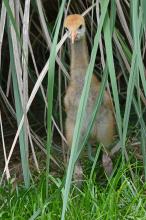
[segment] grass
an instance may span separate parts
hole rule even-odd
[[[145,73],[146,39],[145,31],[146,19],[145,13],[146,9],[145,0],[137,1],[124,0],[124,1],[117,0],[87,1],[87,5],[80,1],[56,1],[54,14],[52,13],[54,6],[45,6],[45,1],[37,0],[13,1],[3,0],[1,9],[0,22],[0,102],[2,108],[0,115],[0,125],[4,155],[3,161],[5,166],[1,171],[0,219],[74,219],[146,219],[145,208],[145,184],[141,178],[141,173],[146,175],[146,123],[145,119],[146,107],[146,77]],[[63,20],[68,13],[77,13],[84,14],[87,27],[87,35],[90,54],[90,62],[86,74],[85,82],[79,106],[73,139],[71,154],[66,176],[59,179],[51,174],[50,159],[54,160],[52,153],[52,146],[59,136],[59,144],[66,141],[63,130],[64,113],[63,98],[67,87],[69,76],[69,65],[68,58],[70,54],[68,49],[63,44],[68,34],[64,35]],[[99,178],[95,181],[95,166],[87,163],[85,167],[89,170],[85,175],[85,181],[81,190],[74,189],[71,184],[74,165],[84,146],[89,134],[100,106],[105,88],[110,92],[113,102],[117,127],[117,134],[116,139],[122,150],[122,162],[117,162],[113,177],[102,186],[103,181]],[[83,141],[79,144],[81,126],[84,116],[93,71],[101,80],[101,86],[92,115],[90,123]],[[25,186],[19,186],[14,190],[11,182],[4,182],[5,173],[8,180],[11,173],[10,160],[18,142],[20,150],[20,158]],[[37,154],[40,148],[45,154],[46,170],[40,174],[32,174],[34,166],[29,166],[28,156],[31,154],[37,170],[41,169],[41,163]],[[127,143],[132,146],[138,145],[142,152],[143,164],[139,164],[134,158],[130,164],[131,155],[126,147]],[[62,158],[66,156],[64,150],[59,148],[59,166],[63,165]],[[10,139],[7,130],[6,122],[11,125],[12,138]],[[42,112],[36,109],[41,106],[44,112],[44,121]],[[6,147],[9,140],[10,150]],[[38,124],[39,114],[41,115],[41,120]],[[98,175],[104,174],[100,169]],[[96,155],[98,160],[99,147]],[[53,16],[53,22],[49,15]],[[58,173],[62,170],[58,167]],[[48,72],[48,82],[46,76]],[[42,128],[43,132],[39,132]]]
[[[119,165],[119,169],[111,180],[107,180],[104,176],[104,181],[100,181],[95,178],[97,172],[94,172],[93,178],[89,180],[88,172],[86,172],[85,180],[83,186],[80,190],[72,186],[71,192],[69,197],[68,208],[66,212],[66,220],[86,220],[90,219],[93,220],[98,219],[107,220],[107,219],[111,220],[126,219],[124,220],[136,219],[142,220],[146,219],[146,199],[145,195],[146,185],[142,183],[138,175],[135,178],[135,182],[132,182],[129,176],[129,166],[127,163],[124,168]],[[23,186],[19,186],[14,190],[12,183],[7,183],[4,188],[0,188],[0,219],[19,219],[24,220],[28,219],[31,220],[35,219],[37,220],[41,219],[45,220],[57,220],[61,218],[62,200],[62,180],[56,177],[49,175],[49,184],[48,199],[46,200],[45,192],[46,188],[45,171],[35,181],[27,191]],[[132,169],[136,171],[142,169],[141,165],[136,163],[132,165]],[[121,183],[121,178],[124,180]]]

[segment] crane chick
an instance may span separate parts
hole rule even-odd
[[[69,148],[71,147],[77,112],[84,83],[86,71],[89,63],[89,58],[87,45],[86,38],[86,30],[84,17],[78,14],[74,14],[66,17],[64,24],[69,33],[71,51],[70,62],[70,72],[71,78],[65,95],[64,102],[66,114],[65,129],[65,133]],[[103,166],[107,175],[111,174],[113,168],[111,159],[108,153],[110,150],[110,146],[113,140],[115,123],[113,113],[113,109],[109,94],[105,90],[102,104],[97,114],[94,124],[89,137],[89,143],[93,145],[99,142],[103,144],[105,150],[103,150],[102,160]],[[91,117],[99,91],[100,83],[94,74],[93,74],[87,103],[86,110],[81,131],[80,143],[86,133]],[[83,171],[79,160],[76,164],[74,174],[74,179],[79,183],[83,180]]]

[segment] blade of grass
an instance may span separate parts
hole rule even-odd
[[[97,160],[98,160],[101,149],[101,146],[98,146],[98,148],[96,152],[96,153],[92,167],[90,174],[90,181],[92,179],[93,175],[97,162]]]
[[[100,47],[101,60],[102,66],[104,70],[105,64],[105,60],[103,46],[102,38],[100,36],[99,49]],[[100,16],[99,12],[100,14],[99,5],[99,1],[97,1],[96,8],[96,14],[97,24],[99,24],[99,21]]]
[[[1,134],[3,149],[4,156],[5,164],[7,160],[6,149],[4,135],[3,126],[1,114],[1,110],[0,113],[0,126]],[[10,174],[9,169],[7,166],[6,174],[7,180],[10,178]]]
[[[146,128],[145,130],[142,126],[141,128],[141,145],[143,157],[144,171],[145,181],[146,183],[146,155],[145,157],[146,153]]]
[[[144,92],[145,94],[145,98],[146,96],[146,78],[145,74],[143,61],[142,56],[140,42],[141,36],[139,36],[138,47],[138,63],[139,71]],[[141,127],[141,145],[143,157],[143,161],[145,177],[145,182],[146,180],[146,133],[145,135],[146,131],[146,125],[145,123],[143,127],[143,123],[140,124],[142,124]],[[142,24],[146,21],[143,21],[144,19],[144,17],[142,21],[142,11],[142,10],[140,10],[138,22],[139,23],[138,28],[139,26],[139,33],[140,31],[140,27],[145,25]],[[139,104],[140,112],[141,118],[140,116],[140,121],[143,120],[142,113],[142,109],[140,99],[139,97]],[[140,91],[140,83],[139,83],[137,89],[138,94]],[[145,125],[145,129],[144,127]],[[139,96],[140,98],[140,95]]]
[[[9,44],[10,58],[10,62],[12,73],[12,77],[14,92],[15,104],[16,112],[17,122],[19,126],[20,124],[20,123],[23,113],[22,104],[19,91],[17,78],[16,75],[16,68],[14,60],[14,53],[12,43],[11,35],[8,27],[8,36]],[[27,153],[25,144],[24,133],[24,129],[23,127],[19,135],[20,149],[21,154],[21,158],[23,174],[25,185],[26,188],[28,188],[30,183],[30,177],[28,161]],[[8,164],[6,164],[6,168],[7,166]],[[8,159],[7,162],[8,163]],[[8,24],[9,26],[9,23]]]
[[[23,86],[22,81],[22,71],[20,58],[21,56],[19,49],[19,45],[17,37],[13,24],[11,20],[12,19],[9,15],[10,21],[9,19],[11,35],[12,40],[12,44],[14,52],[13,53],[15,54],[14,58],[14,62],[16,69],[16,73],[18,84],[19,91],[21,103],[22,103],[22,108],[23,106],[23,98],[22,93],[23,89],[22,84]],[[10,0],[10,4],[13,15],[14,17],[15,15],[15,7],[14,2]],[[19,29],[19,27],[16,28]]]
[[[116,114],[115,114],[117,126],[118,126],[118,131],[120,139],[121,141],[122,139],[122,122],[121,118],[120,107],[118,93],[116,78],[114,63],[113,56],[112,44],[111,37],[112,37],[110,29],[110,21],[108,15],[106,17],[106,21],[104,27],[104,33],[105,45],[106,49],[107,61],[110,77],[112,88],[114,101]]]
[[[28,146],[28,135],[29,125],[26,111],[26,107],[28,100],[28,66],[28,52],[29,34],[29,24],[30,6],[30,0],[26,0],[25,3],[24,9],[23,24],[23,28],[22,33],[23,37],[22,48],[23,51],[22,56],[22,64],[23,82],[23,103],[24,121],[24,129],[25,141],[26,147],[29,147]],[[27,151],[28,156],[29,154],[29,152],[27,148],[26,149]],[[18,13],[16,14],[19,14],[19,10]]]
[[[65,1],[66,0],[63,0],[60,7],[59,13],[57,19],[57,23],[54,36],[52,45],[50,55],[50,65],[48,71],[48,104],[47,121],[47,151],[46,168],[46,198],[48,198],[48,185],[49,171],[50,157],[50,153],[52,141],[52,130],[51,126],[52,126],[51,120],[52,116],[53,100],[53,94],[54,82],[55,66],[56,48],[58,37],[59,32],[62,18],[64,9]]]
[[[137,10],[138,7],[137,2],[133,2],[133,22],[134,40],[134,48],[132,57],[132,61],[130,75],[128,84],[127,93],[126,104],[124,116],[123,123],[123,145],[125,145],[126,138],[128,126],[130,112],[132,99],[133,95],[134,86],[136,78],[136,76],[138,73],[138,63],[137,56],[139,35],[138,19]]]
[[[1,60],[2,56],[1,58],[2,52],[1,54],[2,50],[2,46],[4,33],[4,30],[6,18],[6,9],[4,3],[2,3],[1,13],[0,20],[0,71],[1,69]]]
[[[146,12],[145,14],[146,10],[146,1],[144,0],[142,0],[142,7],[143,17],[143,21],[146,27]]]

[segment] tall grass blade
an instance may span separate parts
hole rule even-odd
[[[13,49],[11,35],[10,36],[9,26],[8,28],[8,36],[9,44],[10,58],[10,62],[12,74],[13,87],[15,103],[16,112],[16,116],[18,125],[20,124],[21,119],[23,115],[23,112],[21,99],[19,91],[17,78],[16,73],[16,69],[17,67],[15,66],[14,57],[15,56],[14,53]],[[25,185],[26,188],[28,188],[30,184],[30,176],[28,160],[26,148],[25,144],[24,131],[24,126],[20,132],[19,137],[20,148],[21,156],[21,158],[23,174]],[[8,24],[9,25],[9,21]]]
[[[55,69],[55,63],[56,51],[56,47],[58,39],[58,36],[60,28],[62,18],[64,9],[65,1],[66,0],[63,0],[60,7],[59,13],[57,19],[57,23],[53,40],[50,55],[50,59],[48,73],[48,104],[47,121],[47,151],[46,168],[46,198],[48,198],[48,185],[49,171],[50,157],[50,153],[52,141],[52,126],[51,120],[52,116],[53,98],[54,79]]]
[[[112,43],[111,38],[112,34],[110,30],[110,21],[108,16],[107,14],[104,28],[104,36],[106,49],[107,61],[110,77],[112,88],[114,101],[116,114],[115,115],[118,128],[118,129],[120,140],[122,140],[122,122],[121,118],[120,107],[118,93],[116,78],[114,63],[113,56]]]
[[[144,171],[145,181],[146,183],[146,127],[145,130],[142,126],[141,128],[141,143],[143,158]]]
[[[93,175],[97,162],[97,160],[98,160],[101,149],[101,146],[98,146],[98,148],[96,152],[96,153],[92,167],[90,174],[90,181],[92,179]]]
[[[28,147],[28,135],[29,125],[26,111],[26,107],[28,100],[28,66],[28,52],[29,34],[29,24],[30,6],[30,0],[26,0],[25,3],[24,13],[23,20],[23,39],[23,43],[22,48],[23,52],[22,57],[22,64],[23,82],[23,103],[24,121],[24,135],[26,147]],[[27,150],[27,155],[29,155],[28,150],[29,149],[25,149]],[[30,137],[31,139],[31,136]]]
[[[2,54],[2,47],[4,32],[4,30],[6,18],[6,9],[4,3],[2,3],[1,11],[0,22],[0,72],[1,70],[1,59],[2,57],[1,58]]]
[[[4,159],[6,164],[7,158],[6,148],[4,136],[3,126],[1,112],[0,110],[0,130],[2,142],[3,149]],[[6,175],[7,180],[9,180],[10,176],[9,168],[7,166]]]
[[[137,3],[135,2],[133,2],[133,24],[134,42],[134,48],[132,58],[132,62],[131,67],[129,80],[128,84],[127,93],[126,105],[125,110],[123,124],[123,145],[125,145],[126,138],[128,126],[130,112],[132,100],[134,87],[136,78],[136,76],[138,73],[138,66],[137,53],[138,47],[139,31],[138,22],[137,7]]]
[[[141,7],[142,5],[141,9],[142,7],[143,17],[143,21],[145,25],[145,29],[146,27],[146,12],[145,14],[146,10],[146,1],[144,0],[140,1],[142,2]]]

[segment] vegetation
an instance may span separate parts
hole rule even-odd
[[[89,218],[93,220],[98,219],[123,219],[127,220],[136,219],[146,219],[145,206],[146,206],[145,193],[145,184],[142,188],[139,178],[135,179],[135,184],[130,179],[125,176],[128,171],[128,167],[122,170],[120,168],[113,180],[107,184],[103,186],[96,181],[90,180],[86,177],[82,190],[72,189],[70,195],[66,218],[67,220],[71,219],[72,220],[81,220],[83,219],[88,220]],[[14,190],[9,183],[5,188],[0,190],[0,200],[1,206],[0,219],[34,219],[53,220],[60,219],[61,215],[62,199],[61,187],[62,189],[61,180],[57,178],[50,177],[50,181],[48,195],[48,199],[46,202],[45,189],[45,177],[43,174],[36,183],[38,184],[34,184],[27,190],[19,186],[19,189]],[[123,178],[122,185],[120,181],[121,175]]]
[[[94,219],[146,219],[145,205],[146,155],[146,80],[145,61],[146,37],[145,33],[146,23],[146,0],[131,1],[127,0],[77,1],[48,1],[50,2],[38,0],[34,1],[27,0],[23,1],[2,0],[1,5],[0,30],[0,127],[2,144],[0,170],[1,175],[0,202],[0,219],[66,219]],[[73,13],[79,13],[85,16],[87,27],[87,37],[90,54],[90,62],[86,74],[86,78],[79,106],[73,140],[72,148],[66,175],[64,175],[66,153],[64,131],[64,115],[63,98],[69,78],[69,51],[65,42],[67,35],[64,31],[63,24],[64,16]],[[110,180],[105,176],[100,165],[100,150],[102,146],[97,148],[94,164],[87,161],[85,144],[100,106],[105,88],[109,90],[113,101],[117,128],[117,132],[114,145],[121,149],[119,155],[115,157],[115,170]],[[80,130],[86,105],[93,70],[102,83],[97,101],[87,133],[83,142],[79,147]],[[81,152],[84,152],[85,181],[82,188],[78,189],[73,185],[71,186],[74,165]],[[24,178],[19,178],[19,174]],[[98,170],[96,178],[96,169]]]

